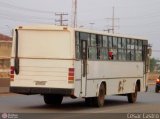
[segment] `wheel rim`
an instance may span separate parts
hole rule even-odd
[[[99,97],[98,95],[100,106],[103,106],[104,105],[104,101],[105,95],[104,87],[103,85],[99,92]]]
[[[100,96],[102,97],[99,97],[99,99],[100,105],[104,105],[104,97]]]

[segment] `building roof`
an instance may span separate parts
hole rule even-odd
[[[6,35],[0,33],[0,41],[12,41],[12,38]]]

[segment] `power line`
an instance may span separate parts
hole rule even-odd
[[[115,25],[115,21],[118,20],[119,20],[119,18],[115,18],[115,8],[113,6],[112,18],[105,18],[108,20],[112,20],[112,24],[111,29],[107,29],[108,33],[110,31],[112,31],[114,35],[115,32],[115,27],[119,27]],[[105,29],[105,31],[106,31],[106,30]]]
[[[47,11],[37,10],[26,8],[16,6],[8,3],[2,2],[0,0],[0,4],[1,8],[3,7],[5,8],[5,10],[3,9],[0,10],[0,13],[1,19],[6,19],[12,21],[17,21],[15,22],[19,21],[23,22],[36,23],[43,23],[47,24],[52,22],[53,24],[53,18],[45,17],[34,16],[29,14],[27,14],[26,15],[26,10],[28,12],[43,13],[52,13],[51,11]],[[15,9],[19,10],[20,11],[19,13],[14,11],[16,10]],[[25,11],[25,12],[23,12],[23,14],[20,12],[24,11]]]
[[[122,17],[120,18],[125,19],[139,19],[137,20],[142,19],[144,18],[144,19],[148,18],[153,19],[153,17],[157,17],[155,18],[160,17],[160,14],[157,9],[156,11],[145,14],[140,15],[136,16],[138,15],[134,16]]]
[[[63,26],[67,26],[68,24],[63,23],[68,21],[68,19],[64,19],[64,16],[68,16],[68,13],[55,13],[55,16],[58,16],[60,18],[58,20],[56,19],[55,18],[56,26],[58,22],[58,25]]]
[[[38,16],[33,16],[25,14],[24,16],[24,14],[20,14],[13,12],[8,12],[1,10],[0,12],[0,16],[1,15],[12,17],[16,17],[17,19],[17,17],[24,18],[34,19],[43,20],[53,20],[53,18],[48,18],[50,17],[46,18],[48,17],[38,17],[40,16],[36,17]]]
[[[13,21],[18,22],[18,21],[30,23],[43,23],[48,24],[49,22],[40,21],[31,19],[27,18],[29,19],[18,18],[7,16],[1,15],[0,13],[1,19],[3,19]]]
[[[6,9],[6,7],[15,9],[20,10],[32,12],[41,13],[46,14],[47,13],[51,14],[54,12],[51,11],[39,10],[27,8],[22,7],[14,5],[4,2],[1,2],[0,0],[0,5],[3,5],[0,7],[5,7]]]

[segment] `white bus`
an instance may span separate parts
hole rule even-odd
[[[10,88],[11,92],[30,95],[31,94],[40,94],[44,96],[44,102],[47,104],[51,104],[56,105],[61,104],[62,100],[64,96],[69,96],[73,98],[81,97],[85,98],[85,102],[90,105],[100,107],[104,105],[105,96],[112,95],[123,95],[128,97],[128,102],[132,103],[136,102],[137,92],[141,91],[145,91],[146,86],[147,82],[146,81],[148,69],[148,41],[144,39],[134,37],[130,37],[121,35],[108,34],[104,32],[97,32],[89,30],[59,26],[20,26],[14,30],[13,41],[12,55],[11,62],[11,86]]]

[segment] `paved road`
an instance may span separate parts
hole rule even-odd
[[[23,95],[8,94],[6,95],[0,95],[0,112],[4,112],[21,113],[60,113],[61,118],[70,117],[71,116],[68,117],[68,114],[65,115],[64,113],[79,113],[78,117],[85,116],[89,113],[137,113],[142,113],[146,112],[151,113],[160,113],[160,108],[159,110],[160,104],[160,94],[154,93],[154,86],[150,86],[148,92],[139,93],[137,103],[133,104],[129,104],[127,101],[127,98],[124,96],[110,96],[106,98],[105,106],[101,108],[87,107],[84,102],[84,99],[76,99],[74,100],[70,98],[64,98],[62,105],[58,107],[54,107],[45,105],[43,101],[43,97],[40,95],[27,96]]]

